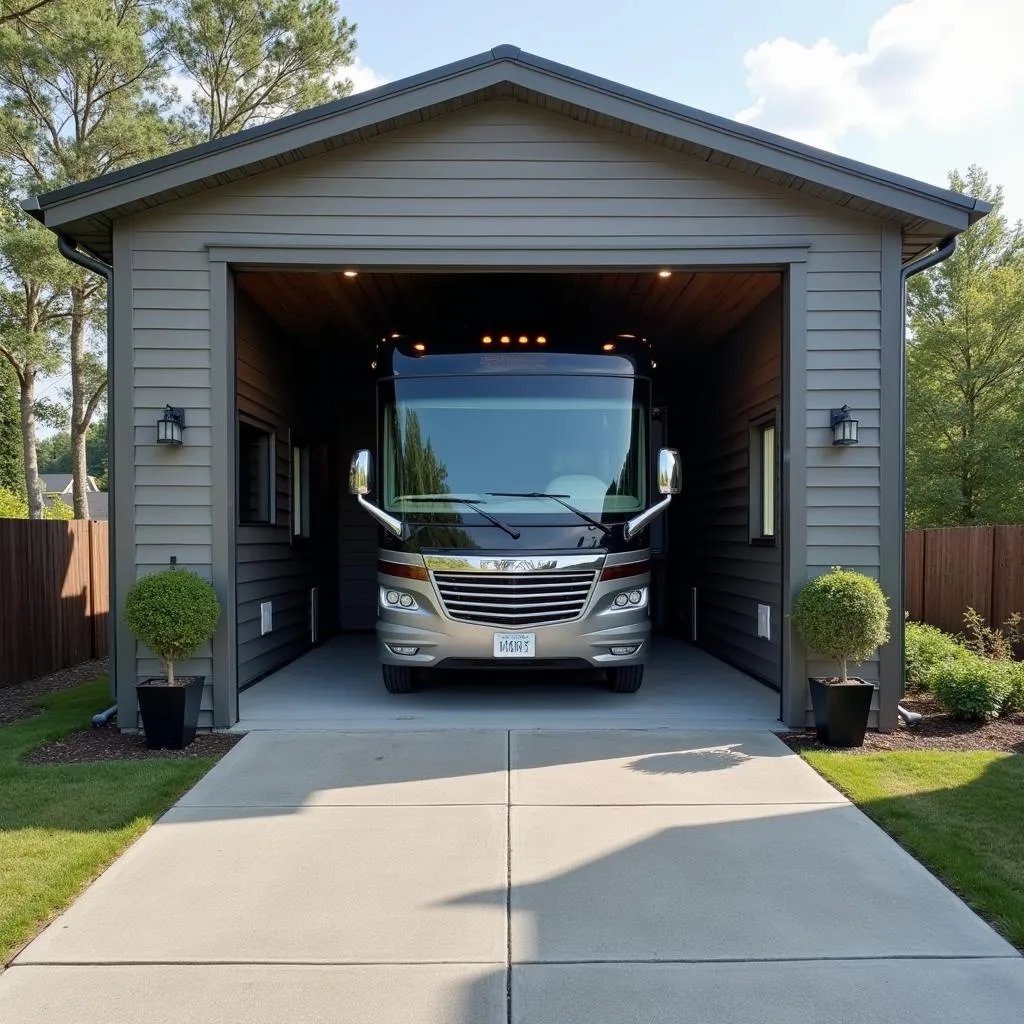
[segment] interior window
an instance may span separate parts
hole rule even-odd
[[[749,511],[750,539],[752,543],[775,543],[777,527],[777,421],[772,417],[751,425],[750,450],[750,492]]]
[[[244,524],[269,524],[273,522],[272,454],[274,446],[271,432],[245,420],[240,420],[238,426],[239,457],[238,462],[238,507],[239,521]]]
[[[292,449],[291,471],[292,475],[292,485],[291,489],[292,499],[291,517],[293,537],[309,538],[310,534],[310,503],[309,499],[310,479],[309,447],[294,445]]]

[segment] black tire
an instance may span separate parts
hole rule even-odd
[[[383,682],[387,691],[393,694],[403,694],[412,692],[415,688],[415,681],[414,670],[410,667],[382,664],[382,671]]]
[[[618,693],[635,693],[642,685],[644,673],[644,665],[632,665],[608,669],[608,680],[610,691]]]

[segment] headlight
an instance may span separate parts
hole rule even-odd
[[[394,609],[399,608],[403,610],[414,610],[419,608],[418,603],[413,595],[399,590],[380,588],[380,600],[382,606]]]
[[[399,599],[399,603],[401,607],[410,608],[414,606],[415,602],[411,595],[407,594],[402,594]]]
[[[629,596],[625,593],[621,593],[615,596],[613,604],[617,607],[625,607],[629,602]]]
[[[399,603],[401,595],[396,591],[392,590],[388,590],[385,595],[385,600],[388,605],[396,605]]]
[[[639,605],[643,598],[643,593],[639,590],[633,590],[628,593],[628,600],[631,605]]]
[[[639,608],[645,605],[647,600],[647,587],[641,587],[623,591],[615,595],[611,601],[613,610],[621,610],[628,607]]]

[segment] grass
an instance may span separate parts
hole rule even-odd
[[[861,754],[807,751],[802,754],[813,767],[958,894],[1018,949],[1024,947],[1024,756],[992,752],[896,752]]]
[[[0,727],[0,966],[8,962],[12,955],[48,921],[64,908],[79,892],[213,765],[214,758],[115,761],[68,765],[24,765],[18,760],[31,749],[88,725],[90,715],[108,703],[109,687],[103,679],[41,698],[35,703],[44,710],[40,716]]]

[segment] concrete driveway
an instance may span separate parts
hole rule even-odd
[[[577,731],[573,732],[435,731],[419,733],[252,733],[19,957],[0,980],[0,1020],[13,1022],[278,1024],[283,1021],[331,1024],[519,1024],[860,1022],[1018,1024],[1024,999],[1024,959],[768,732]]]

